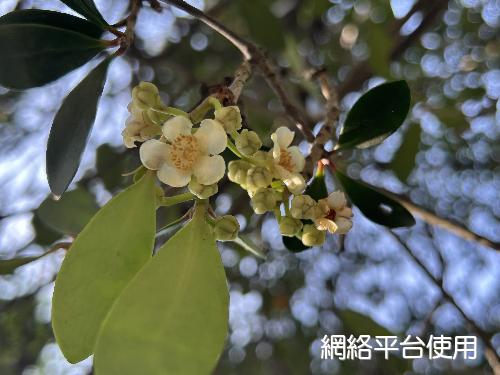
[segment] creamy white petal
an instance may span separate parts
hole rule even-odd
[[[338,228],[337,233],[340,234],[346,234],[352,227],[352,221],[348,219],[341,217],[337,217],[335,220],[335,222]]]
[[[188,185],[191,179],[191,171],[186,171],[180,170],[167,164],[163,164],[156,174],[159,180],[168,185],[174,187],[182,187]]]
[[[331,233],[335,233],[338,229],[337,224],[333,221],[329,219],[325,218],[322,218],[314,220],[314,223],[317,229],[322,231],[326,230]]]
[[[340,216],[347,218],[349,218],[353,216],[351,208],[346,206],[342,209],[336,212],[337,215]]]
[[[219,155],[213,156],[202,156],[197,162],[194,168],[194,174],[196,178],[199,183],[205,185],[209,185],[213,184],[217,182],[224,176],[225,172],[225,163],[223,157]]]
[[[174,142],[176,138],[180,135],[191,135],[192,124],[189,119],[183,116],[177,116],[170,119],[165,122],[162,128],[163,134],[169,142]]]
[[[158,170],[162,164],[166,163],[169,155],[170,146],[162,142],[152,139],[154,140],[149,140],[142,144],[139,151],[142,164],[148,169],[154,170]]]
[[[206,119],[201,122],[200,127],[196,132],[194,136],[197,140],[200,147],[209,154],[214,155],[221,153],[227,146],[227,136],[226,132],[223,127],[217,120]]]
[[[287,187],[290,192],[295,195],[301,194],[304,190],[306,185],[304,177],[300,174],[296,173],[290,175],[290,177],[283,180],[283,181]]]
[[[333,191],[328,197],[328,203],[330,207],[337,211],[341,210],[345,207],[347,202],[346,201],[345,195],[343,192],[339,191]]]
[[[283,126],[276,129],[275,133],[272,134],[271,137],[274,142],[274,143],[278,143],[278,144],[281,149],[285,149],[292,143],[294,136],[294,132],[290,130],[286,127]]]
[[[292,159],[294,165],[294,169],[296,172],[300,172],[304,169],[305,163],[305,158],[298,147],[297,146],[293,146],[288,148],[288,152],[289,152]]]

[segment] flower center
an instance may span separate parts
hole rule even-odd
[[[172,163],[176,168],[180,170],[187,171],[192,169],[200,154],[198,143],[195,137],[191,135],[180,135],[171,143],[170,159]]]
[[[281,149],[280,153],[279,164],[279,165],[285,169],[290,172],[293,172],[294,170],[295,165],[292,159],[291,153],[289,151],[285,149]]]
[[[330,210],[326,216],[324,217],[330,220],[334,221],[336,217],[336,211],[332,209],[330,209]]]

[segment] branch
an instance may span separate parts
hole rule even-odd
[[[489,334],[483,330],[470,318],[468,316],[460,306],[455,298],[445,289],[443,279],[437,279],[413,252],[409,246],[398,236],[390,230],[385,231],[404,248],[406,252],[426,275],[427,275],[440,290],[444,298],[450,302],[459,312],[463,317],[467,324],[482,340],[485,346],[485,357],[492,368],[494,373],[497,374],[500,372],[500,365],[498,356],[496,353],[495,349],[491,343],[491,339]]]
[[[208,15],[182,0],[160,0],[163,2],[169,4],[186,12],[204,23],[225,38],[238,49],[246,60],[250,61],[259,68],[269,86],[273,89],[280,101],[284,109],[286,114],[307,141],[314,142],[314,135],[312,132],[313,124],[309,123],[302,114],[302,112],[293,102],[287,93],[285,86],[278,74],[279,69],[277,63],[267,56],[264,50],[253,43],[242,38]]]
[[[228,89],[233,93],[234,98],[233,99],[234,104],[236,104],[248,79],[250,78],[251,74],[251,66],[249,62],[245,60],[238,68],[235,72],[233,80]]]

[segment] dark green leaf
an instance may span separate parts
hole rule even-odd
[[[96,167],[98,175],[102,179],[105,186],[108,191],[114,191],[117,187],[121,186],[125,179],[122,175],[125,172],[130,172],[125,168],[129,164],[130,153],[119,152],[114,148],[107,144],[104,144],[97,149],[96,162]]]
[[[102,62],[85,78],[79,84],[67,97],[56,115],[49,135],[46,158],[48,182],[52,192],[57,196],[62,195],[67,188],[76,173],[84,149],[96,116],[98,102],[105,84],[106,72],[112,57],[109,57]]]
[[[211,374],[223,349],[228,327],[228,288],[224,270],[211,228],[206,222],[204,210],[197,210],[192,221],[174,235],[142,269],[119,296],[103,324],[96,343],[94,362],[97,374],[135,375],[139,374],[156,375],[174,374],[178,375]]]
[[[393,160],[390,165],[390,167],[401,181],[406,181],[414,167],[416,155],[419,149],[421,129],[418,124],[412,124],[412,125],[404,137],[404,141],[399,149],[396,153]]]
[[[32,257],[17,258],[4,260],[0,260],[0,275],[4,275],[12,273],[16,268],[34,261],[38,259],[38,257],[30,256]]]
[[[379,24],[377,23],[370,23],[368,32],[367,33],[367,41],[370,48],[370,54],[369,61],[372,68],[375,73],[383,77],[390,77],[390,54],[393,48],[393,38],[391,38],[386,29],[386,23]]]
[[[105,48],[104,42],[97,39],[91,38],[78,32],[45,25],[25,24],[1,24],[0,29],[0,78],[0,84],[13,89],[26,89],[43,85],[53,81],[84,64]]]
[[[296,252],[300,252],[306,250],[311,248],[303,244],[301,240],[295,237],[292,237],[282,236],[282,240],[284,245],[289,251]]]
[[[411,97],[409,87],[405,81],[396,81],[377,86],[366,93],[356,102],[348,114],[336,149],[350,148],[355,146],[362,147],[368,147],[381,142],[399,128],[405,119],[409,110]]]
[[[100,38],[103,32],[103,30],[87,20],[64,13],[46,10],[36,9],[24,9],[5,14],[4,16],[0,17],[0,25],[13,24],[33,24],[50,26],[73,31],[86,35],[93,38]]]
[[[318,200],[326,198],[328,195],[328,193],[326,185],[324,172],[323,171],[320,173],[315,175],[313,179],[306,189],[304,194],[311,196],[313,199]]]
[[[54,230],[46,225],[43,221],[38,218],[36,214],[33,216],[32,223],[35,233],[35,237],[33,242],[43,246],[47,246],[52,244],[56,241],[62,237],[62,234]]]
[[[411,214],[399,203],[362,183],[352,179],[337,170],[336,176],[354,205],[356,205],[367,218],[374,222],[391,228],[411,226],[415,224],[415,220]]]
[[[93,0],[60,0],[65,4],[76,12],[82,15],[90,21],[100,26],[104,29],[109,28],[109,24],[105,21],[103,17],[97,8]]]
[[[101,324],[118,296],[152,256],[155,233],[155,179],[153,173],[148,173],[138,182],[114,197],[96,214],[74,241],[65,258],[56,279],[52,305],[52,323],[56,339],[66,358],[73,363],[79,362],[92,354]]]
[[[65,194],[60,200],[56,201],[50,197],[45,200],[35,212],[39,219],[43,221],[48,227],[62,234],[75,235],[81,231],[94,215],[98,211],[98,207],[92,194],[82,188],[78,188]]]

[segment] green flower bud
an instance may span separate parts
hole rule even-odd
[[[226,215],[216,219],[214,226],[214,230],[215,238],[220,241],[230,241],[236,239],[237,236],[240,229],[239,223],[235,217],[231,215]]]
[[[153,108],[162,107],[163,105],[160,98],[158,89],[153,83],[147,82],[141,82],[132,90],[132,98],[133,102],[139,109],[144,110],[149,108]]]
[[[292,237],[294,236],[302,229],[303,225],[302,221],[300,220],[285,216],[281,218],[280,223],[279,221],[280,233],[284,236]]]
[[[318,215],[319,208],[318,207],[318,203],[312,198],[308,195],[298,195],[293,198],[291,204],[290,212],[292,216],[297,219],[306,219],[310,220],[315,219]]]
[[[267,187],[271,184],[272,180],[272,175],[270,171],[266,168],[261,166],[255,166],[248,170],[247,175],[247,180],[246,182],[249,189],[254,190]]]
[[[251,199],[251,203],[252,207],[257,214],[262,214],[268,211],[272,211],[276,206],[277,199],[275,191],[271,188],[261,188],[256,190]]]
[[[217,184],[207,185],[203,185],[198,182],[195,178],[192,178],[188,185],[188,188],[190,192],[196,196],[201,199],[206,199],[214,195],[218,192],[218,186]]]
[[[215,120],[219,121],[223,126],[227,133],[231,133],[239,130],[242,126],[242,119],[239,108],[236,106],[227,106],[229,107],[224,107],[215,111],[214,114]]]
[[[228,165],[228,176],[229,180],[240,185],[246,189],[247,180],[247,176],[248,170],[252,168],[251,164],[245,161],[239,160],[233,160]]]
[[[263,162],[272,162],[273,160],[272,155],[271,153],[260,150],[258,151],[252,155],[253,158]]]
[[[235,143],[236,147],[243,155],[250,156],[254,154],[259,150],[262,145],[262,142],[256,132],[245,129],[236,136]]]
[[[301,239],[304,245],[309,246],[322,246],[326,239],[326,231],[321,231],[317,229],[314,225],[310,224],[304,225],[302,236]]]

